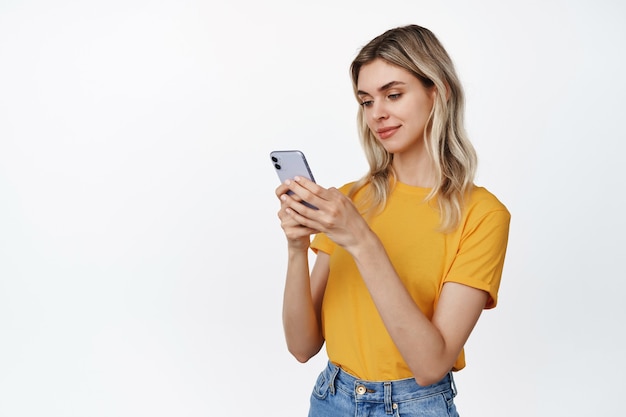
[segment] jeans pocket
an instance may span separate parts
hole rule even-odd
[[[454,402],[455,393],[451,390],[446,390],[443,394],[445,400],[448,408],[448,415],[451,417],[458,417],[458,413]]]
[[[327,396],[329,389],[329,381],[326,376],[325,371],[320,373],[318,377],[312,393],[315,397],[319,399],[323,399]]]
[[[453,397],[451,390],[447,390],[442,392],[397,403],[398,407],[394,411],[394,417],[458,417],[454,404]]]

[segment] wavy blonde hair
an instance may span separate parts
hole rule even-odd
[[[476,153],[467,136],[464,126],[464,94],[452,61],[442,45],[431,31],[418,25],[410,25],[391,29],[375,38],[362,48],[351,64],[350,69],[354,92],[358,100],[357,89],[360,68],[378,58],[408,71],[420,80],[426,88],[435,86],[437,92],[432,110],[426,125],[424,137],[427,152],[434,163],[436,184],[427,197],[427,201],[436,198],[441,220],[440,231],[449,232],[458,227],[463,213],[464,199],[473,186],[477,163]],[[368,207],[364,212],[384,208],[395,180],[392,165],[393,155],[386,151],[366,124],[363,107],[359,106],[357,118],[361,141],[369,166],[369,172],[354,184],[349,193],[350,197],[366,185],[371,184],[372,188],[366,202]]]

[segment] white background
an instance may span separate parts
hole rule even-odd
[[[355,105],[347,68],[360,46],[389,28],[414,22],[433,29],[452,55],[467,93],[467,127],[481,159],[478,182],[496,194],[512,212],[510,241],[498,308],[484,313],[467,346],[468,367],[457,375],[457,404],[462,416],[587,416],[619,413],[624,387],[624,235],[624,153],[626,6],[619,1],[317,1],[306,4],[290,1],[37,1],[0,0],[0,416],[305,416],[312,383],[326,360],[323,353],[304,366],[286,353],[280,317],[286,246],[276,216],[278,205],[273,193],[278,181],[267,156],[272,149],[297,148],[305,151],[319,183],[334,187],[362,176],[366,166],[355,132]]]

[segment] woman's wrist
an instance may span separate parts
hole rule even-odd
[[[345,248],[352,256],[355,260],[362,259],[367,259],[375,255],[380,249],[384,249],[378,237],[372,230],[368,228],[367,231],[360,236],[356,239],[354,244],[349,247]]]
[[[310,242],[308,241],[297,242],[295,241],[289,241],[288,244],[288,253],[290,257],[295,256],[308,255],[308,251],[310,247]]]

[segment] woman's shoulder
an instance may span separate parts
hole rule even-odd
[[[475,186],[465,204],[463,219],[458,230],[462,238],[472,235],[476,238],[492,241],[504,242],[504,247],[506,247],[506,241],[508,234],[508,230],[511,220],[511,216],[506,206],[492,193],[484,187]]]
[[[475,186],[470,193],[469,200],[467,206],[467,211],[475,215],[486,214],[492,212],[501,212],[507,216],[510,216],[509,212],[505,204],[498,199],[495,195],[484,187],[480,186]]]

